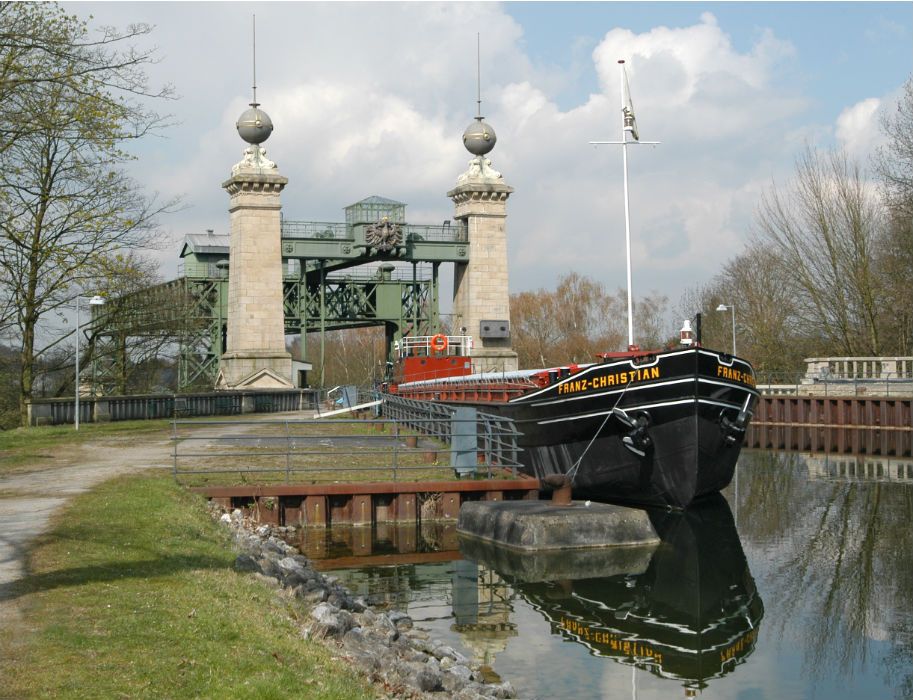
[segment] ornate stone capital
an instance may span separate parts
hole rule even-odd
[[[493,205],[502,207],[506,206],[506,202],[512,192],[513,188],[501,182],[494,183],[484,182],[468,182],[457,187],[447,193],[459,211],[467,206],[481,205],[479,206]]]
[[[484,203],[493,202],[506,202],[511,192],[487,192],[474,190],[459,192],[455,190],[448,193],[451,197],[454,203],[458,205],[473,202],[480,202]]]
[[[232,175],[233,176],[221,184],[231,197],[240,194],[280,194],[288,182],[287,178],[277,173],[263,174],[242,171]]]
[[[471,214],[481,216],[507,216],[507,200],[514,188],[501,182],[494,183],[480,182],[471,182],[463,185],[459,185],[446,194],[453,202],[457,219],[462,218]]]

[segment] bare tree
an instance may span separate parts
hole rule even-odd
[[[794,180],[787,189],[773,185],[763,196],[757,218],[757,243],[770,246],[789,274],[783,281],[788,285],[795,319],[806,337],[821,337],[824,351],[855,355],[877,355],[881,354],[880,325],[882,283],[874,264],[877,242],[883,233],[885,221],[876,194],[866,181],[859,165],[849,161],[844,153],[837,151],[822,154],[808,147],[797,162]]]
[[[886,114],[880,123],[889,142],[878,150],[873,159],[876,172],[880,179],[889,211],[890,221],[881,245],[880,256],[880,272],[886,283],[885,304],[895,312],[891,323],[886,324],[883,334],[893,352],[904,355],[913,354],[913,310],[909,304],[913,294],[913,77],[904,84],[904,91],[893,113]]]
[[[626,295],[622,288],[610,295],[603,284],[576,273],[568,273],[560,278],[556,289],[517,293],[511,296],[512,341],[521,367],[553,366],[573,362],[591,362],[597,353],[624,349],[627,340]],[[665,297],[653,295],[635,301],[635,323],[639,345],[646,349],[660,347],[667,339],[663,331],[667,301]]]
[[[667,324],[668,298],[651,291],[651,294],[641,299],[635,300],[634,313],[635,340],[639,347],[646,349],[659,349],[674,339]]]
[[[883,315],[881,335],[886,352],[899,355],[913,355],[913,306],[910,301],[913,297],[913,215],[907,214],[899,209],[892,209],[887,229],[879,245],[878,272],[884,282],[883,306],[890,311]]]
[[[380,327],[365,327],[331,332],[326,335],[324,377],[320,377],[319,343],[312,343],[308,345],[320,386],[327,387],[344,384],[362,386],[370,386],[374,380],[383,377],[382,364],[386,358],[386,348],[384,330]]]
[[[913,216],[913,76],[905,83],[903,93],[893,113],[886,113],[883,117],[881,123],[882,130],[888,138],[888,143],[877,151],[874,157],[875,168],[884,186],[888,200],[894,208],[908,217]]]
[[[4,301],[16,309],[12,322],[19,335],[21,371],[20,412],[24,423],[27,399],[31,396],[40,324],[82,291],[95,287],[103,260],[121,251],[152,245],[157,215],[172,208],[174,201],[163,204],[143,194],[137,185],[118,168],[131,157],[121,147],[124,142],[147,133],[160,123],[160,117],[131,98],[147,93],[143,69],[151,55],[111,46],[110,31],[104,32],[100,41],[92,42],[84,25],[49,5],[35,5],[29,17],[40,37],[44,29],[54,37],[54,50],[27,44],[0,56],[7,76],[3,90],[15,93],[31,123],[0,148],[0,281]],[[52,79],[28,78],[43,69]],[[15,12],[5,4],[0,9],[4,13]]]
[[[143,68],[157,60],[154,49],[139,49],[132,42],[149,34],[153,28],[145,24],[132,24],[122,31],[112,27],[102,27],[95,33],[90,32],[85,22],[67,13],[55,3],[0,2],[0,140],[0,153],[19,137],[39,131],[47,92],[63,87],[80,97],[91,96],[108,111],[124,113],[131,129],[122,135],[128,138],[138,138],[151,128],[163,124],[163,119],[132,98],[141,97],[169,98],[174,95],[170,84],[153,90],[149,85]]]
[[[555,321],[557,315],[556,302],[553,294],[544,290],[517,293],[510,296],[510,312],[512,323],[511,331],[513,348],[518,354],[518,361],[521,367],[546,366],[556,364],[560,361],[556,355],[563,338],[561,329]]]

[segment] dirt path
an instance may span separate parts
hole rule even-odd
[[[9,594],[13,585],[27,574],[26,565],[28,549],[32,541],[47,530],[55,513],[73,496],[87,491],[103,481],[122,475],[141,472],[153,468],[171,468],[172,445],[167,431],[100,438],[79,446],[65,446],[66,452],[55,454],[45,462],[36,462],[34,470],[16,473],[0,478],[0,629],[19,620],[21,611]],[[274,420],[286,417],[309,418],[310,414],[263,414],[256,416],[245,416],[245,420]],[[220,428],[217,432],[232,432],[231,425]]]
[[[8,592],[17,581],[26,575],[26,557],[30,542],[47,530],[53,516],[69,498],[115,476],[169,465],[171,446],[167,432],[143,434],[128,437],[106,438],[76,447],[67,455],[56,455],[48,463],[36,464],[35,471],[21,472],[0,478],[0,621],[0,627],[19,620],[19,607],[9,600]]]

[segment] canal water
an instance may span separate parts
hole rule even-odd
[[[909,457],[875,457],[744,450],[737,469],[737,477],[721,496],[684,514],[650,512],[663,543],[653,548],[542,556],[514,556],[458,538],[452,527],[435,525],[303,533],[298,546],[356,593],[366,596],[373,604],[407,612],[418,626],[480,662],[491,679],[510,680],[522,698],[742,698],[746,700],[798,698],[913,698],[913,460]]]

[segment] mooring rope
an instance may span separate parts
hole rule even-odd
[[[576,474],[583,459],[608,421],[612,416],[614,412],[630,385],[632,381],[629,381],[611,409],[583,452],[573,466],[566,473],[566,475],[572,485],[573,485]]]

